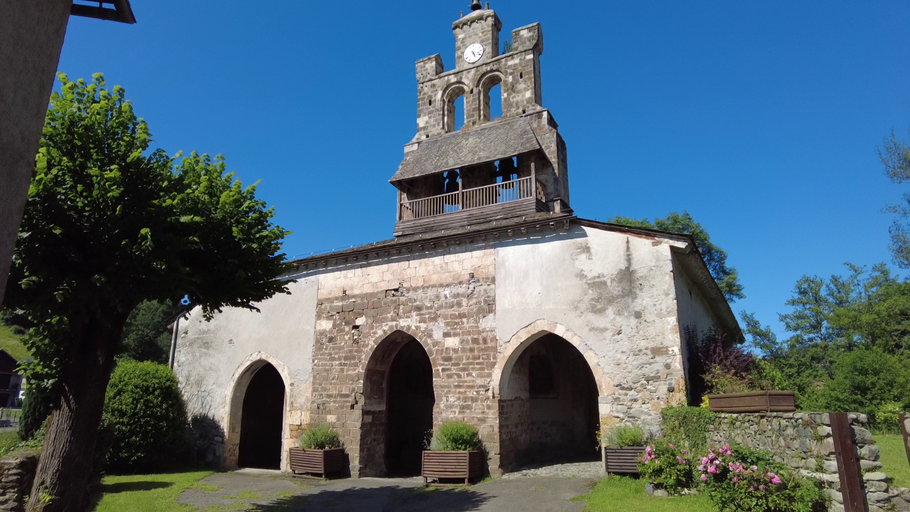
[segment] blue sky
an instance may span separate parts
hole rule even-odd
[[[887,229],[892,219],[881,210],[904,192],[885,178],[876,151],[891,130],[906,138],[910,120],[910,3],[904,0],[865,2],[652,2],[577,2],[498,0],[490,4],[502,19],[504,37],[514,28],[540,20],[546,42],[542,62],[543,105],[551,110],[568,145],[572,207],[580,217],[603,220],[615,215],[652,218],[687,209],[703,225],[739,270],[747,297],[732,308],[753,311],[780,331],[777,317],[800,275],[842,273],[844,261],[867,265],[889,260]],[[138,24],[132,26],[77,18],[70,21],[59,69],[74,78],[104,72],[109,85],[123,85],[141,117],[148,120],[158,148],[223,154],[245,184],[261,180],[257,193],[277,210],[277,223],[293,231],[284,245],[289,256],[298,256],[391,238],[396,194],[388,182],[416,130],[415,60],[440,52],[447,70],[455,65],[451,24],[470,1],[206,2],[131,0]]]

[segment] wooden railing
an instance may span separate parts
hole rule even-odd
[[[526,177],[509,181],[426,198],[404,201],[400,203],[399,221],[419,219],[510,202],[535,197],[534,177]]]

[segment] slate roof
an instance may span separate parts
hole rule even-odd
[[[541,148],[528,120],[523,117],[499,121],[481,127],[452,133],[419,142],[416,150],[407,153],[398,170],[389,182],[395,182],[500,159]]]

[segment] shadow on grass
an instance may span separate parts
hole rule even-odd
[[[149,481],[141,481],[137,482],[124,482],[109,484],[101,484],[99,487],[99,492],[106,494],[115,494],[124,492],[145,491],[170,487],[175,484],[171,482]]]
[[[279,498],[271,503],[263,505],[251,505],[246,510],[250,512],[278,512],[335,510],[349,512],[371,512],[378,511],[387,512],[424,511],[431,510],[435,512],[458,512],[475,510],[490,498],[468,488],[405,488],[386,486],[379,487],[328,489],[307,494]]]

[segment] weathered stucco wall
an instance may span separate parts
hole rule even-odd
[[[245,386],[257,362],[266,361],[277,368],[285,381],[285,425],[306,423],[305,412],[309,409],[317,286],[317,279],[311,277],[289,284],[291,295],[279,294],[259,305],[260,313],[234,308],[224,310],[208,323],[197,309],[181,326],[176,349],[175,368],[191,416],[206,416],[215,420],[225,431],[225,464],[230,467],[236,463],[239,434],[239,415]],[[283,435],[282,468],[286,465],[286,453],[295,436],[286,425]]]
[[[72,0],[47,0],[39,2],[23,2],[12,0],[0,0],[0,98],[0,293],[0,304],[2,304],[13,250],[24,206],[51,91],[72,4]]]
[[[712,309],[692,280],[684,271],[675,258],[673,258],[673,272],[676,300],[680,329],[683,330],[688,327],[692,328],[701,336],[712,327],[719,325],[718,320]]]
[[[660,408],[683,402],[685,398],[670,253],[671,245],[680,243],[661,239],[575,226],[566,234],[501,244],[496,251],[496,277],[497,333],[503,349],[508,350],[515,333],[541,318],[563,326],[580,338],[577,346],[592,367],[599,382],[601,426],[627,421],[658,425]]]

